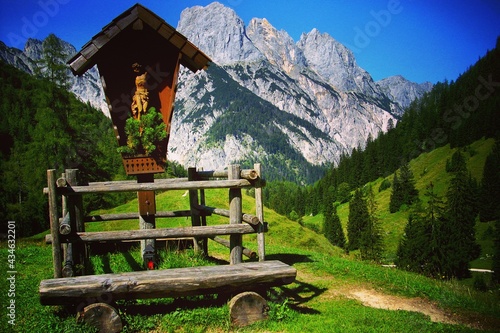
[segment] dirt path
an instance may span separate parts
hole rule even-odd
[[[439,307],[431,301],[421,298],[410,298],[399,296],[385,294],[379,291],[369,288],[361,286],[346,286],[338,288],[333,287],[317,297],[322,298],[338,297],[339,296],[357,300],[365,306],[382,309],[395,311],[400,310],[418,312],[429,316],[431,321],[457,325],[464,325],[476,329],[493,329],[498,328],[500,324],[495,320],[491,322],[473,314],[467,316],[459,315],[443,309]],[[307,281],[312,284],[315,281],[322,281],[323,279],[303,271],[299,271],[298,276],[298,280]]]

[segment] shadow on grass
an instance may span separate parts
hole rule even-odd
[[[266,255],[266,260],[278,260],[283,262],[289,265],[293,265],[297,263],[312,262],[313,262],[308,255],[294,254],[289,254],[283,253],[285,254],[276,254]]]

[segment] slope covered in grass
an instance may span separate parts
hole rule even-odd
[[[427,186],[432,183],[437,194],[444,199],[452,175],[446,172],[446,163],[458,148],[452,149],[447,145],[420,155],[409,163],[421,200],[425,202],[424,194]],[[377,205],[377,215],[381,222],[384,237],[385,251],[384,262],[392,263],[395,257],[398,245],[406,225],[409,212],[408,206],[395,213],[389,213],[389,204],[392,187],[379,192],[380,185],[384,179],[380,178],[366,185],[373,188]],[[466,159],[468,169],[473,177],[480,183],[485,161],[487,156],[491,151],[494,143],[494,139],[481,139],[461,150]],[[485,232],[492,223],[484,223],[478,222],[477,227],[479,231],[477,235],[483,251],[482,256],[483,260],[473,262],[473,268],[491,268],[492,240]],[[319,214],[315,216],[307,216],[303,218],[305,225],[315,230],[321,230],[323,221],[323,215]],[[346,234],[349,208],[349,203],[344,203],[339,206],[337,210]],[[394,175],[392,174],[385,178],[392,182]]]

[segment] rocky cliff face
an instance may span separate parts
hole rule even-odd
[[[381,80],[376,82],[380,88],[389,98],[400,106],[399,110],[402,110],[396,114],[399,116],[402,115],[402,111],[409,106],[411,102],[420,97],[425,93],[430,91],[432,89],[433,85],[429,82],[422,83],[420,84],[410,81],[399,75],[395,75]]]
[[[186,70],[181,71],[169,146],[168,158],[184,165],[213,169],[222,168],[234,162],[250,165],[254,162],[266,163],[266,170],[273,169],[276,178],[282,177],[290,180],[311,181],[316,177],[317,166],[327,163],[337,163],[342,153],[349,153],[354,147],[363,146],[368,136],[376,137],[380,131],[385,131],[390,120],[395,121],[410,102],[432,88],[430,84],[419,85],[408,81],[401,77],[392,77],[375,83],[369,73],[358,66],[352,52],[332,37],[315,29],[302,35],[297,43],[284,31],[279,31],[265,19],[252,19],[247,27],[233,10],[216,2],[204,7],[198,6],[183,10],[177,29],[209,56],[215,62],[207,71],[194,74]],[[75,78],[68,72],[72,85],[71,90],[84,101],[88,101],[109,115],[97,70],[93,68],[80,78]],[[9,48],[0,43],[0,58],[29,73],[33,73],[35,61],[41,57],[41,41],[29,40],[24,51]],[[77,52],[72,46],[65,43],[69,56]]]

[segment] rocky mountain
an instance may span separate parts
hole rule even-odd
[[[387,96],[396,103],[401,106],[400,110],[402,111],[409,106],[412,101],[420,97],[425,93],[430,91],[433,86],[430,82],[427,82],[419,84],[414,82],[409,81],[400,75],[396,75],[381,80],[376,82],[376,83],[385,94]],[[401,116],[401,113],[397,114]]]
[[[396,76],[375,83],[369,73],[358,66],[352,52],[332,37],[315,29],[302,35],[297,43],[284,30],[279,31],[265,19],[252,19],[248,25],[230,8],[216,2],[204,7],[197,6],[183,10],[177,29],[212,59],[213,63],[208,70],[194,74],[186,70],[181,70],[167,158],[188,166],[195,166],[207,169],[219,169],[236,162],[249,166],[254,162],[263,163],[270,178],[309,182],[317,179],[321,172],[321,165],[338,162],[342,154],[349,153],[354,147],[363,146],[368,136],[376,137],[380,131],[385,131],[389,122],[395,122],[409,102],[431,88],[430,84],[419,85]],[[73,91],[82,99],[107,112],[97,70],[93,68],[80,78],[71,77]],[[41,41],[29,40],[23,52],[0,44],[0,58],[32,74],[34,63],[41,55]],[[77,51],[66,42],[67,54],[73,54]]]

